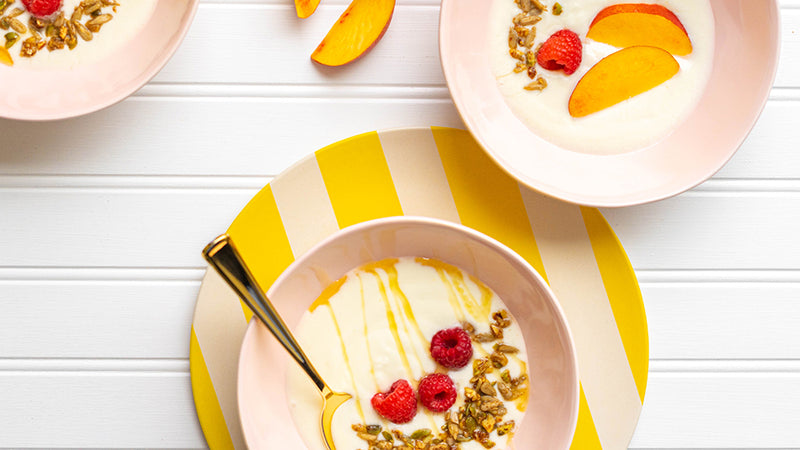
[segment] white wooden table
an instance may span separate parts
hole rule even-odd
[[[351,67],[323,71],[307,57],[345,7],[346,0],[325,0],[312,19],[298,21],[289,0],[203,0],[194,24],[180,51],[156,78],[133,97],[109,109],[79,119],[40,124],[0,121],[0,447],[108,447],[201,448],[206,445],[195,415],[189,380],[189,326],[204,264],[198,252],[207,241],[225,229],[249,198],[276,174],[315,149],[360,132],[406,126],[462,126],[443,81],[437,51],[438,0],[401,0],[386,36],[372,52]],[[776,83],[760,122],[733,160],[714,179],[679,197],[647,206],[604,211],[626,248],[640,280],[649,319],[651,364],[644,410],[631,447],[639,449],[708,448],[800,448],[800,120],[800,0],[782,1],[782,59]]]

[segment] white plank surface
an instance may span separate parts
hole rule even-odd
[[[152,448],[200,448],[205,444],[196,423],[187,373],[143,370],[122,372],[112,370],[80,371],[0,371],[0,398],[4,398],[4,408],[0,409],[0,423],[16,425],[3,429],[3,446],[46,448],[52,447],[97,448],[119,447]],[[720,448],[733,449],[762,448],[767,438],[772,448],[797,448],[797,418],[800,414],[800,377],[797,373],[750,373],[746,372],[708,373],[652,373],[649,383],[645,405],[636,434],[631,444],[631,448]],[[20,418],[19,411],[36,411]]]
[[[307,56],[348,1],[326,0],[310,21],[298,23],[289,0],[204,0],[188,38],[170,63],[147,87],[119,105],[83,118],[39,125],[0,120],[0,355],[0,448],[201,448],[205,446],[193,408],[188,371],[188,335],[194,301],[204,267],[198,252],[207,240],[226,228],[237,212],[262,185],[298,159],[331,142],[360,132],[397,127],[461,124],[444,84],[437,52],[438,0],[399,0],[393,22],[382,42],[365,58],[341,70],[320,69]],[[782,2],[782,48],[777,80],[761,119],[734,159],[711,180],[690,193],[656,204],[604,212],[627,249],[641,282],[650,329],[651,371],[644,410],[631,449],[800,449],[800,234],[796,232],[800,214],[800,0],[786,0]],[[234,30],[249,30],[245,40]]]

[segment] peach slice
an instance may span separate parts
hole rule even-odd
[[[569,100],[569,112],[572,117],[583,117],[612,106],[649,90],[665,82],[678,73],[680,66],[673,56],[665,50],[657,47],[643,46],[632,46],[614,53],[601,60],[584,75],[575,87]]]
[[[311,56],[312,60],[324,65],[333,66],[340,66],[353,61],[372,48],[383,35],[391,20],[395,5],[395,0],[353,0],[316,49]]]
[[[663,6],[654,4],[616,4],[608,7],[599,12],[590,25],[587,37],[596,41],[622,48],[634,46],[650,46],[659,47],[675,55],[681,56],[690,54],[692,50],[692,43],[683,25],[677,16],[670,10]]]
[[[10,66],[13,66],[14,63],[12,58],[10,54],[7,49],[3,46],[0,46],[0,63]]]
[[[314,13],[318,6],[321,0],[295,0],[296,11],[299,18],[303,18],[304,19],[310,17]]]

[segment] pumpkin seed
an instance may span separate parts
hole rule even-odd
[[[6,41],[5,44],[5,48],[8,49],[12,47],[19,39],[19,35],[15,32],[9,32],[4,35]]]
[[[420,440],[425,438],[431,434],[431,430],[426,428],[422,429],[420,429],[415,431],[410,435],[411,439]]]

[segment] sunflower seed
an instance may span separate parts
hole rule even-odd
[[[27,33],[27,27],[21,22],[15,18],[10,18],[9,20],[9,24],[12,29],[18,33],[23,34]]]
[[[91,41],[93,37],[92,33],[85,25],[78,21],[72,21],[73,26],[74,26],[77,33],[84,41]]]
[[[86,22],[86,27],[90,30],[94,32],[98,32],[101,26],[106,23],[112,20],[113,16],[110,14],[101,14]]]

